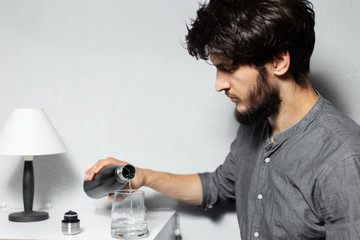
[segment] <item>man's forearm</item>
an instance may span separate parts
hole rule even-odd
[[[203,196],[202,192],[202,188],[200,178],[197,174],[182,175],[163,172],[154,171],[149,169],[142,169],[144,176],[144,186],[150,187],[157,191],[186,203],[196,205],[201,205]]]

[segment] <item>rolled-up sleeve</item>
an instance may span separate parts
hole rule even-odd
[[[214,172],[207,172],[198,174],[201,180],[203,194],[203,198],[202,207],[205,209],[213,208],[211,207],[220,201],[235,201],[234,183],[235,185],[235,168],[234,159],[231,151],[226,158],[224,163],[217,168]]]

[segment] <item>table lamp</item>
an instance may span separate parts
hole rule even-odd
[[[33,222],[48,219],[49,216],[47,212],[39,211],[33,211],[34,185],[33,156],[38,155],[49,155],[62,153],[66,151],[65,147],[55,129],[52,125],[43,109],[33,108],[19,108],[12,111],[8,119],[0,131],[0,154],[5,155],[15,155],[24,157],[23,188],[23,197],[24,211],[12,213],[9,216],[9,220],[15,222]]]

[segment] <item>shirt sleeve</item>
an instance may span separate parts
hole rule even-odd
[[[347,240],[360,239],[360,156],[352,156],[341,161],[338,161],[334,166],[327,170],[319,180],[319,206],[322,217],[325,224],[326,234],[326,240]]]
[[[214,204],[218,203],[220,201],[235,201],[235,193],[234,189],[235,185],[235,167],[234,152],[235,154],[237,144],[236,140],[232,143],[230,152],[227,156],[223,164],[222,164],[213,172],[199,173],[200,178],[202,186],[203,196],[202,208],[207,209],[212,208]]]

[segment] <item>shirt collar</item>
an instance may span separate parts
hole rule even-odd
[[[279,144],[303,131],[316,117],[320,111],[325,101],[325,99],[316,91],[318,98],[316,102],[312,108],[310,110],[300,121],[290,128],[282,132],[278,133],[274,135],[274,144]],[[268,122],[268,127],[270,127],[269,123]],[[268,136],[268,140],[269,142],[269,138]]]

